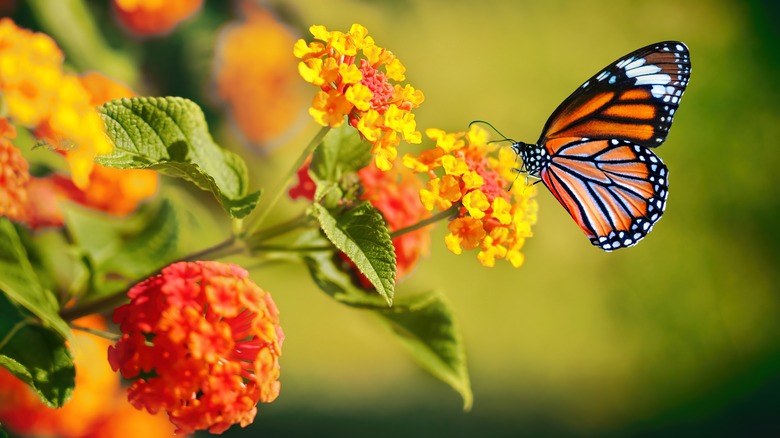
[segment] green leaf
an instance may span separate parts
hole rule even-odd
[[[470,410],[473,399],[468,372],[464,344],[449,305],[439,293],[434,292],[410,297],[398,298],[392,308],[374,309],[374,311],[389,328],[407,352],[425,369],[461,394],[464,404],[464,410]]]
[[[179,227],[177,213],[170,201],[165,200],[155,213],[138,233],[124,236],[121,247],[114,254],[99,267],[100,272],[118,272],[127,277],[133,278],[145,275],[175,259],[177,255]]]
[[[8,436],[4,429],[3,428],[1,423],[0,426],[0,438],[8,438]]]
[[[40,321],[10,301],[7,295],[0,291],[0,365],[6,368],[14,375],[26,383],[39,394],[44,402],[51,407],[61,407],[71,396],[75,383],[75,370],[70,352],[65,345],[64,338],[53,330],[40,325]]]
[[[350,275],[339,268],[335,254],[328,252],[308,253],[304,258],[307,267],[316,284],[326,293],[337,301],[348,306],[372,311],[379,316],[382,323],[389,328],[407,352],[421,367],[449,385],[462,395],[465,409],[470,409],[473,400],[467,368],[464,344],[450,308],[446,301],[437,293],[429,293],[410,297],[396,298],[392,308],[388,308],[385,301],[378,295],[361,289],[354,284]]]
[[[395,284],[396,266],[395,251],[383,216],[369,202],[365,202],[336,218],[326,208],[319,204],[313,204],[314,215],[318,218],[321,227],[328,239],[340,250],[350,258],[386,301],[388,305],[392,305]]]
[[[171,201],[165,198],[153,208],[147,207],[129,219],[118,220],[80,208],[66,209],[68,232],[83,251],[92,275],[89,299],[116,292],[127,286],[128,282],[150,274],[169,262],[174,260],[178,253],[179,219],[178,214]]]
[[[72,335],[65,321],[58,316],[59,306],[53,293],[43,287],[29,260],[18,233],[11,222],[3,216],[0,220],[0,288],[8,297],[12,301],[21,305],[41,320],[44,325],[57,331],[65,340]]]
[[[344,123],[340,128],[332,129],[325,137],[322,143],[315,149],[310,166],[310,171],[315,180],[320,181],[338,182],[344,173],[355,172],[370,164],[371,158],[371,144],[367,141],[363,141],[357,129]]]
[[[198,105],[187,99],[176,97],[152,98],[146,97],[109,101],[99,109],[108,134],[115,144],[113,154],[97,157],[96,161],[103,165],[122,169],[137,168],[154,169],[171,176],[186,179],[202,189],[213,193],[230,216],[236,218],[246,217],[255,207],[260,195],[260,191],[248,193],[248,172],[245,162],[237,155],[218,146],[211,137],[202,111]]]

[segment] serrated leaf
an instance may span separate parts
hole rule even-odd
[[[60,407],[70,398],[75,384],[75,370],[70,352],[65,344],[64,338],[52,329],[40,325],[40,321],[10,301],[5,293],[0,292],[0,364],[38,393],[46,404],[52,407]]]
[[[315,149],[310,166],[310,171],[315,180],[320,181],[338,182],[344,173],[357,171],[369,164],[372,156],[371,151],[371,144],[367,141],[362,140],[358,130],[351,126],[345,124],[338,128],[330,130],[319,146]]]
[[[389,305],[392,305],[395,284],[396,266],[395,250],[383,217],[370,203],[365,202],[336,218],[329,211],[319,204],[313,204],[313,210],[325,234],[334,245],[355,263],[358,268],[372,284]]]
[[[147,96],[110,101],[99,108],[108,134],[115,144],[113,154],[97,157],[96,161],[103,165],[122,169],[137,168],[155,169],[168,175],[185,179],[202,189],[213,193],[230,216],[237,218],[246,217],[255,207],[260,195],[260,191],[248,193],[248,173],[246,165],[241,157],[218,146],[211,137],[202,110],[193,101],[176,97],[152,98]]]
[[[449,305],[439,293],[434,292],[410,297],[398,298],[393,308],[375,309],[373,310],[391,330],[404,348],[421,366],[433,375],[448,384],[462,396],[465,410],[470,410],[473,398],[467,366],[464,344]]]
[[[0,289],[7,295],[9,299],[25,308],[41,320],[44,325],[52,328],[66,339],[72,335],[65,321],[58,316],[59,306],[52,292],[43,287],[34,270],[28,258],[20,238],[12,223],[6,217],[0,217]]]

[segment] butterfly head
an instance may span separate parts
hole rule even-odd
[[[520,158],[523,164],[520,171],[534,177],[538,178],[540,171],[549,159],[546,149],[538,146],[537,144],[530,144],[522,142],[514,142],[511,146],[514,151]]]

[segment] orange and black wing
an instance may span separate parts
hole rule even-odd
[[[668,41],[653,44],[637,50],[616,61],[588,80],[565,100],[553,113],[543,129],[538,145],[545,147],[551,156],[561,147],[577,138],[609,140],[614,139],[628,141],[646,147],[659,146],[666,138],[682,96],[689,81],[691,67],[688,49],[682,42]]]
[[[661,160],[649,149],[626,140],[611,139],[607,140],[589,140],[574,141],[561,146],[550,159],[549,165],[542,169],[540,175],[545,184],[595,245],[607,251],[632,246],[647,235],[664,212],[668,190],[668,170]]]

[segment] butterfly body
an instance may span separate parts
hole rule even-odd
[[[650,149],[663,143],[667,136],[675,113],[690,76],[690,59],[687,47],[681,42],[669,41],[650,45],[632,52],[611,64],[588,80],[565,100],[550,116],[538,141],[533,144],[516,142],[511,145],[523,162],[522,172],[540,179],[577,223],[594,245],[606,251],[633,246],[650,232],[665,210],[668,191],[668,168]]]

